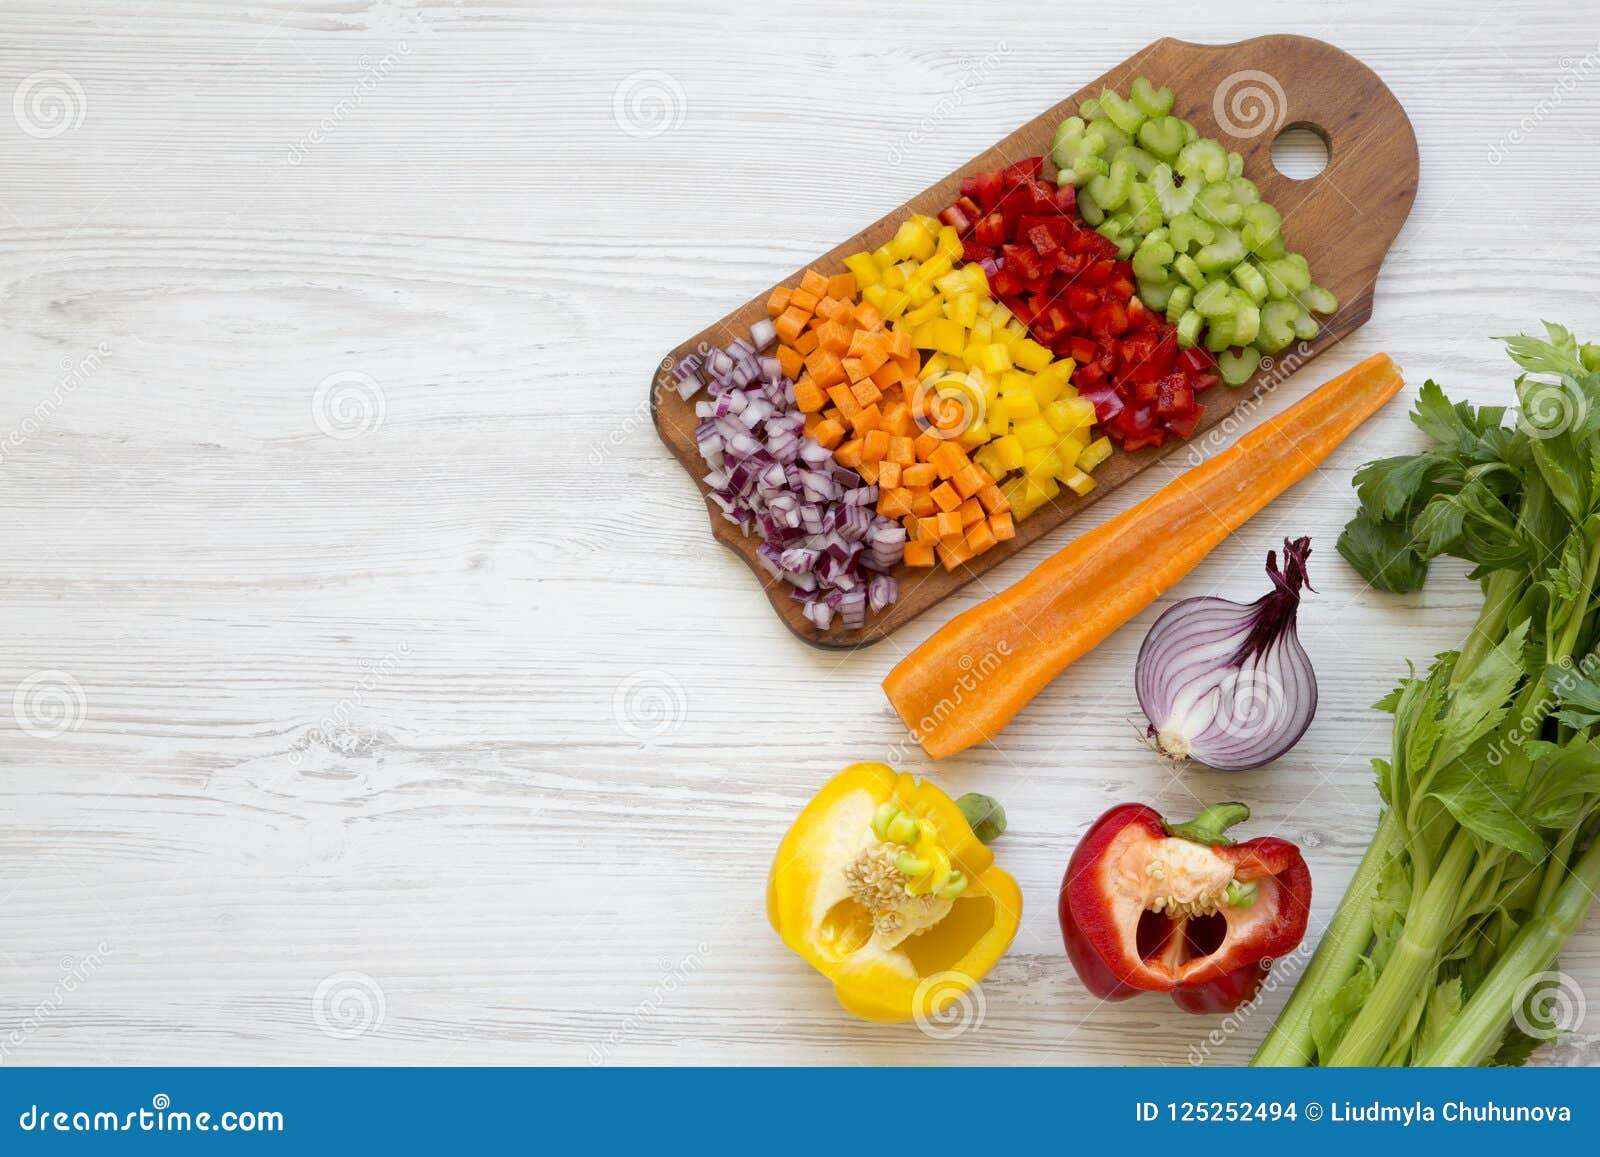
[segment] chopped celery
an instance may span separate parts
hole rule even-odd
[[[1112,159],[1113,163],[1117,161],[1123,161],[1131,167],[1136,175],[1142,178],[1148,177],[1158,163],[1158,159],[1138,146],[1130,146],[1118,150]]]
[[[1217,353],[1234,344],[1234,316],[1229,314],[1208,320],[1205,333],[1205,346],[1210,352]]]
[[[1174,94],[1170,88],[1164,87],[1158,89],[1146,78],[1142,76],[1135,78],[1131,85],[1130,94],[1134,103],[1147,116],[1153,118],[1166,116],[1174,105]]]
[[[1229,179],[1239,178],[1243,175],[1244,163],[1242,155],[1237,152],[1230,151],[1227,155],[1226,162],[1226,174]]]
[[[1187,143],[1184,130],[1184,122],[1169,116],[1163,116],[1148,121],[1139,128],[1138,137],[1140,144],[1152,154],[1165,161],[1170,161],[1176,158],[1183,146]]]
[[[1254,348],[1247,347],[1236,353],[1231,349],[1226,349],[1220,352],[1217,358],[1218,370],[1224,382],[1231,386],[1239,386],[1249,381],[1258,368],[1261,356],[1260,351]]]
[[[1121,131],[1131,137],[1144,121],[1146,114],[1135,104],[1126,100],[1110,89],[1103,89],[1099,97],[1100,106],[1111,122]]]
[[[1161,225],[1163,218],[1162,207],[1157,194],[1149,183],[1136,180],[1130,192],[1128,207],[1134,231],[1143,236]]]
[[[1105,114],[1098,101],[1091,97],[1082,102],[1078,113],[1084,120],[1092,122],[1104,119]]]
[[[1245,258],[1245,249],[1238,233],[1228,228],[1219,228],[1216,232],[1213,242],[1201,248],[1195,256],[1196,265],[1205,273],[1226,273]]]
[[[1193,308],[1204,317],[1212,321],[1235,312],[1238,307],[1238,300],[1230,286],[1225,281],[1217,280],[1208,282],[1196,292],[1193,301]]]
[[[1234,178],[1229,182],[1233,201],[1242,206],[1247,206],[1261,202],[1259,188],[1247,178],[1241,176]]]
[[[1254,303],[1240,296],[1238,291],[1234,291],[1237,308],[1232,319],[1233,326],[1232,337],[1233,343],[1237,345],[1249,345],[1255,341],[1259,331],[1259,309]]]
[[[1085,222],[1092,227],[1098,227],[1105,219],[1105,215],[1087,188],[1080,188],[1077,194],[1076,203],[1078,213],[1082,216]]]
[[[1320,330],[1320,324],[1308,313],[1302,309],[1297,312],[1294,323],[1294,329],[1295,335],[1298,339],[1308,341],[1316,337]]]
[[[1122,131],[1111,120],[1096,120],[1085,129],[1085,138],[1092,142],[1098,142],[1100,146],[1094,150],[1101,155],[1112,156],[1117,150],[1132,145],[1132,138]]]
[[[1320,285],[1313,284],[1299,294],[1300,304],[1309,311],[1316,313],[1330,314],[1336,312],[1338,308],[1337,298],[1329,291]]]
[[[1138,292],[1145,305],[1155,311],[1162,311],[1168,307],[1171,295],[1176,288],[1188,288],[1179,283],[1168,280],[1162,281],[1138,278]]]
[[[1158,199],[1165,218],[1169,221],[1189,212],[1199,187],[1197,183],[1190,183],[1178,186],[1170,165],[1163,163],[1156,166],[1150,175],[1150,183]]]
[[[1289,254],[1284,257],[1268,261],[1263,269],[1269,288],[1269,294],[1274,298],[1295,298],[1311,286],[1308,266],[1298,254]]]
[[[1232,200],[1232,189],[1228,182],[1216,182],[1203,186],[1196,199],[1195,212],[1204,220],[1212,223],[1230,227],[1238,224],[1244,212],[1243,208]]]
[[[1187,284],[1180,282],[1173,285],[1166,307],[1166,317],[1169,324],[1176,325],[1179,320],[1190,308],[1193,296],[1193,288]]]
[[[1235,266],[1230,273],[1234,281],[1255,303],[1259,304],[1268,298],[1268,288],[1265,280],[1258,269],[1250,262],[1244,261]]]
[[[1188,254],[1181,253],[1175,258],[1172,268],[1183,280],[1196,290],[1202,289],[1207,282],[1204,274]]]
[[[1246,246],[1253,252],[1259,252],[1261,247],[1273,238],[1278,237],[1281,231],[1281,216],[1272,205],[1264,203],[1254,203],[1246,206],[1243,211],[1242,237]]]
[[[1192,245],[1207,245],[1215,238],[1215,230],[1208,224],[1192,213],[1183,213],[1171,219],[1170,224],[1171,239],[1175,249],[1181,252],[1187,251]]]
[[[1133,256],[1132,263],[1134,273],[1140,280],[1160,281],[1168,279],[1170,266],[1176,255],[1172,245],[1166,241],[1147,238],[1140,246]],[[1154,308],[1158,308],[1153,303],[1147,302]]]
[[[1088,189],[1095,201],[1103,210],[1114,210],[1118,208],[1126,201],[1132,190],[1134,182],[1134,174],[1130,166],[1124,161],[1114,161],[1111,165],[1108,174],[1092,178],[1088,184]]]
[[[1176,171],[1186,179],[1200,178],[1207,182],[1221,181],[1227,174],[1227,153],[1217,141],[1207,138],[1193,140],[1181,150],[1175,166]]]
[[[1183,348],[1190,348],[1196,344],[1203,320],[1201,316],[1197,311],[1190,309],[1181,316],[1176,324],[1176,328],[1178,344]]]
[[[1270,300],[1260,307],[1260,328],[1256,343],[1265,353],[1274,354],[1288,347],[1295,338],[1294,322],[1300,310],[1293,302],[1284,300]]]

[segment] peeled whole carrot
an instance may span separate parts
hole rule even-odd
[[[953,619],[891,670],[883,685],[891,703],[928,755],[939,759],[995,736],[1051,679],[1167,591],[1231,533],[1316,466],[1404,385],[1399,370],[1386,354],[1378,354],[1334,378],[1218,455],[1185,473],[1136,506],[1074,540],[1014,586]]]

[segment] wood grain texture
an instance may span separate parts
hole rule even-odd
[[[0,7],[0,539],[0,1063],[1181,1063],[1248,1059],[1283,991],[1236,1030],[1154,1000],[1099,1007],[1077,984],[1062,953],[1051,900],[1073,842],[1106,805],[1137,798],[1176,814],[1204,799],[1248,798],[1256,833],[1303,843],[1315,877],[1313,931],[1323,927],[1370,834],[1377,808],[1368,761],[1386,748],[1385,718],[1367,707],[1405,667],[1459,642],[1478,596],[1455,567],[1405,598],[1367,592],[1332,552],[1356,464],[1419,444],[1399,401],[1169,594],[1259,595],[1265,551],[1287,532],[1317,543],[1301,635],[1320,673],[1321,708],[1304,743],[1270,769],[1170,778],[1133,739],[1131,662],[1162,600],[1045,691],[993,746],[939,763],[940,783],[1003,798],[1013,825],[1000,851],[1029,902],[1016,945],[984,987],[982,1022],[952,1041],[853,1022],[765,925],[761,885],[783,828],[828,775],[853,759],[887,757],[924,772],[877,686],[888,666],[950,615],[1024,574],[1031,556],[1009,560],[876,648],[820,653],[787,633],[737,561],[709,538],[694,490],[654,433],[639,389],[664,349],[906,199],[1159,34],[1232,43],[1271,28],[1329,39],[1375,68],[1412,115],[1424,164],[1416,206],[1385,264],[1372,320],[1249,417],[1382,348],[1409,370],[1479,402],[1506,401],[1510,367],[1489,337],[1553,318],[1600,330],[1592,131],[1600,88],[1579,66],[1600,38],[1600,18],[1554,0],[1427,7],[1363,0],[1295,6],[1155,1],[1087,23],[1079,6],[1003,8],[930,0],[908,11],[840,3],[430,3],[15,0]],[[11,115],[18,86],[44,72],[66,72],[82,90],[82,121],[50,138],[24,133]],[[1592,918],[1561,961],[1600,1007],[1600,922]],[[617,117],[642,75],[666,96],[661,128]],[[1173,474],[1171,460],[1128,483],[1084,521],[1125,509]],[[1554,1059],[1597,1060],[1592,1022]]]
[[[736,554],[762,585],[776,614],[795,635],[820,647],[847,648],[874,643],[1110,494],[1167,454],[1192,461],[1231,442],[1237,423],[1229,418],[1241,406],[1249,408],[1324,351],[1335,346],[1370,317],[1379,267],[1410,211],[1417,189],[1418,155],[1414,133],[1404,110],[1376,72],[1324,40],[1275,34],[1228,45],[1198,45],[1167,38],[1152,43],[807,265],[825,273],[840,271],[844,257],[885,244],[911,213],[933,216],[956,199],[964,177],[1044,154],[1047,176],[1055,172],[1048,155],[1058,124],[1107,87],[1126,95],[1135,76],[1175,92],[1174,112],[1245,158],[1245,172],[1283,216],[1285,242],[1310,260],[1315,276],[1339,298],[1339,312],[1324,320],[1318,336],[1268,358],[1249,384],[1208,392],[1194,439],[1132,453],[1117,453],[1095,472],[1096,488],[1082,497],[1065,489],[1031,518],[1018,523],[1016,536],[953,570],[896,567],[900,598],[857,630],[820,629],[806,619],[788,584],[769,575],[757,558],[760,537],[745,534],[705,500],[713,536]],[[677,395],[669,369],[687,355],[725,347],[766,316],[773,285],[667,354],[650,388],[652,415],[664,442],[707,497],[706,468],[695,441],[694,401]],[[1312,129],[1328,146],[1328,166],[1315,176],[1293,180],[1273,166],[1271,150],[1281,130]],[[794,287],[804,267],[777,283]],[[1051,537],[1058,547],[1072,531]]]

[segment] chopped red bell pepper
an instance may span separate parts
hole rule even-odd
[[[1118,259],[1117,245],[1088,227],[1076,214],[1076,194],[1071,184],[1058,188],[1043,180],[1043,157],[1029,157],[1002,168],[963,179],[959,198],[940,213],[940,220],[958,230],[964,261],[982,264],[992,293],[1055,355],[1074,359],[1073,384],[1081,393],[1106,387],[1117,396],[1118,406],[1096,403],[1104,432],[1127,449],[1162,445],[1168,436],[1189,437],[1204,411],[1192,398],[1217,381],[1214,360],[1201,349],[1178,353],[1175,328],[1138,298],[1131,262]],[[1165,397],[1150,386],[1176,374],[1185,379],[1187,392],[1169,388]]]
[[[1236,843],[1226,837],[1226,829],[1248,818],[1249,808],[1230,802],[1209,807],[1191,823],[1172,825],[1146,805],[1124,804],[1107,811],[1092,826],[1074,852],[1061,887],[1058,910],[1067,952],[1080,978],[1095,995],[1108,1000],[1123,1000],[1143,991],[1169,992],[1179,1006],[1190,1012],[1227,1012],[1255,995],[1273,960],[1296,948],[1305,934],[1311,898],[1311,875],[1297,847],[1271,836]]]

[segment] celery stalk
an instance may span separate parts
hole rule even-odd
[[[1313,1061],[1312,1022],[1318,1008],[1326,1003],[1355,970],[1372,934],[1372,905],[1378,878],[1385,862],[1401,845],[1401,827],[1393,813],[1385,810],[1375,834],[1313,956],[1285,1006],[1251,1062],[1255,1066],[1306,1066]]]

